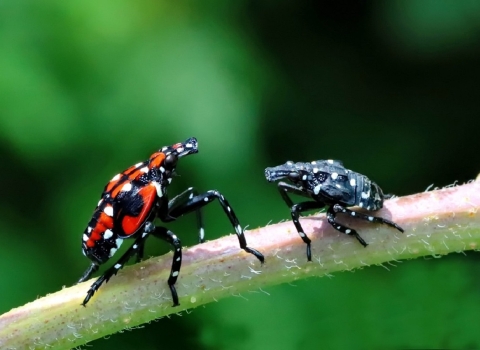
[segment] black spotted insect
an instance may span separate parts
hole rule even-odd
[[[131,257],[136,256],[137,263],[143,258],[145,240],[151,235],[166,241],[174,247],[172,266],[168,280],[174,306],[180,305],[175,285],[181,268],[182,248],[180,240],[173,232],[162,226],[154,226],[153,221],[156,217],[166,224],[190,212],[196,211],[199,228],[199,242],[204,242],[204,232],[202,216],[199,209],[217,199],[234,228],[239,239],[240,247],[257,258],[263,263],[264,257],[260,252],[247,246],[243,230],[232,208],[222,194],[215,190],[199,194],[194,188],[190,188],[169,201],[166,189],[172,181],[179,158],[192,154],[198,153],[198,144],[196,138],[190,138],[184,142],[164,147],[151,155],[149,159],[134,165],[114,176],[105,187],[92,218],[84,232],[82,242],[82,253],[93,261],[90,266],[83,274],[78,283],[85,281],[104,263],[112,257],[126,238],[135,238],[134,242],[115,264],[111,267],[92,284],[82,304],[85,306],[97,290],[123,267]]]
[[[339,213],[346,213],[354,217],[372,222],[384,224],[405,232],[400,226],[393,222],[383,218],[368,215],[350,210],[345,207],[358,206],[369,211],[375,211],[383,207],[383,203],[389,196],[384,195],[380,187],[364,175],[358,173],[345,168],[342,162],[335,160],[318,160],[308,163],[298,162],[296,163],[289,161],[282,165],[266,168],[265,173],[266,179],[270,182],[285,179],[293,183],[278,182],[278,189],[283,199],[290,209],[293,222],[301,238],[307,245],[307,259],[311,262],[311,241],[305,233],[299,221],[300,213],[310,210],[318,209],[328,206],[326,214],[328,222],[337,230],[346,234],[355,236],[364,247],[368,245],[356,231],[337,222],[335,217]],[[313,199],[313,201],[307,201],[294,204],[288,194],[289,193]]]

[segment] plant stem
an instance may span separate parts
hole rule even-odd
[[[307,234],[312,240],[313,262],[307,262],[305,245],[298,235],[291,221],[271,225],[246,232],[249,246],[257,248],[265,254],[266,262],[263,266],[251,255],[239,249],[236,235],[231,235],[184,250],[182,270],[176,285],[181,305],[174,309],[166,281],[170,270],[172,254],[156,257],[124,269],[107,284],[102,286],[86,307],[79,306],[93,280],[67,288],[34,301],[0,316],[0,349],[69,349],[99,338],[146,322],[230,296],[253,291],[259,291],[269,286],[314,276],[323,276],[338,271],[355,269],[364,266],[428,255],[434,256],[479,248],[480,240],[480,181],[467,184],[393,199],[385,201],[385,207],[374,215],[392,219],[406,230],[403,234],[385,225],[374,224],[348,217],[341,217],[342,222],[355,228],[370,245],[365,249],[353,238],[335,231],[326,221],[324,213],[302,218],[302,224]]]

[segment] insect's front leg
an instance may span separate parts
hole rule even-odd
[[[220,204],[224,212],[234,228],[238,238],[240,246],[245,251],[254,255],[260,262],[264,263],[264,255],[255,249],[247,246],[246,240],[243,229],[240,224],[238,218],[237,218],[233,209],[225,197],[219,192],[215,190],[211,190],[201,194],[191,197],[187,202],[175,207],[170,210],[169,214],[176,218],[193,211],[197,211],[206,205],[213,202],[216,198]]]
[[[290,197],[289,197],[288,193],[296,194],[297,195],[310,198],[310,195],[305,192],[302,188],[283,182],[279,182],[278,185],[278,189],[282,198],[290,209],[294,204]]]
[[[278,182],[278,189],[280,193],[282,198],[290,209],[293,222],[296,228],[298,233],[302,239],[307,245],[307,257],[308,261],[311,261],[311,241],[305,233],[299,221],[300,214],[305,211],[324,208],[325,204],[322,202],[312,201],[302,202],[295,205],[288,194],[290,193],[301,196],[310,198],[310,195],[303,190],[303,188],[296,186],[283,182]]]
[[[197,190],[192,187],[190,187],[169,201],[168,206],[168,212],[169,210],[168,216],[173,219],[177,219],[177,217],[174,217],[172,213],[177,211],[176,210],[180,207],[199,194]],[[203,221],[203,217],[202,212],[200,207],[196,211],[197,222],[197,226],[199,230],[199,243],[203,243],[205,240],[204,228]]]
[[[177,218],[170,216],[169,211],[169,200],[166,191],[163,194],[163,196],[159,198],[156,205],[157,207],[155,211],[156,211],[156,215],[161,221],[166,222],[170,222],[175,220]]]
[[[303,202],[292,205],[291,210],[291,214],[293,222],[296,228],[298,233],[302,239],[307,245],[307,260],[311,262],[311,241],[305,233],[299,221],[299,217],[301,212],[317,209],[324,208],[325,204],[321,202],[311,201],[306,201],[308,202]]]

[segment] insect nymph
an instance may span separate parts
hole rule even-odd
[[[328,206],[326,214],[328,222],[337,230],[343,233],[355,236],[364,247],[368,245],[356,231],[337,222],[335,217],[339,213],[345,213],[357,218],[377,223],[385,224],[403,232],[402,228],[395,223],[383,218],[368,215],[348,209],[345,207],[358,206],[369,211],[375,211],[382,208],[385,196],[379,186],[364,175],[358,173],[345,168],[339,160],[319,160],[308,163],[300,162],[296,163],[289,161],[282,165],[266,168],[265,173],[266,179],[271,182],[284,179],[292,183],[278,182],[278,189],[283,199],[291,210],[293,222],[301,238],[307,245],[307,259],[311,262],[311,241],[304,232],[299,220],[300,213],[310,210],[318,209]],[[312,200],[294,204],[288,193],[310,198]]]
[[[203,222],[200,209],[217,199],[237,234],[241,248],[255,256],[263,263],[264,257],[260,252],[247,246],[243,230],[232,208],[224,196],[216,190],[211,190],[201,194],[191,187],[169,201],[167,190],[175,173],[178,160],[182,157],[199,152],[196,138],[189,138],[184,142],[164,147],[152,154],[148,160],[136,164],[116,175],[106,185],[91,219],[83,234],[82,245],[83,254],[92,260],[90,267],[84,273],[78,282],[83,282],[98,270],[100,264],[107,262],[116,252],[125,239],[133,238],[134,242],[123,255],[92,284],[82,304],[85,306],[97,290],[123,267],[131,257],[136,256],[138,261],[143,258],[145,241],[150,235],[159,238],[171,244],[174,249],[168,285],[170,289],[174,306],[179,305],[178,295],[175,286],[180,271],[182,260],[182,247],[179,237],[162,225],[158,226],[152,222],[157,218],[163,223],[170,222],[188,213],[196,211],[199,227],[199,241],[204,242]]]

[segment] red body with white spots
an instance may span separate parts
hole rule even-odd
[[[185,154],[196,153],[196,142],[188,139],[186,143],[179,143],[169,147],[165,147],[151,156],[147,161],[139,163],[114,176],[110,182],[106,185],[96,209],[83,235],[83,253],[96,263],[101,264],[113,256],[122,243],[123,239],[134,237],[142,230],[144,223],[155,215],[155,211],[168,204],[164,202],[167,187],[171,181],[174,169],[170,165],[175,165],[168,162],[167,157],[173,154],[178,158]],[[184,145],[190,145],[195,147],[188,147]]]
[[[213,190],[200,194],[191,187],[169,201],[167,193],[167,188],[172,179],[178,159],[184,156],[198,152],[197,139],[191,138],[184,142],[165,147],[152,155],[147,161],[139,163],[114,176],[106,186],[92,218],[83,234],[82,246],[84,255],[91,259],[92,263],[79,280],[79,283],[86,280],[104,263],[112,257],[126,238],[134,238],[134,242],[118,260],[92,284],[82,304],[85,306],[97,290],[123,267],[131,257],[136,256],[138,261],[142,260],[146,238],[151,235],[168,242],[174,247],[172,265],[168,282],[174,306],[179,305],[179,300],[175,286],[180,271],[182,260],[182,248],[180,240],[176,235],[165,227],[153,225],[153,221],[156,217],[165,224],[195,210],[199,226],[199,241],[203,243],[204,237],[203,221],[200,210],[204,206],[217,199],[234,228],[239,240],[240,247],[263,262],[264,258],[260,252],[247,246],[243,230],[233,210],[226,199],[220,192]]]

